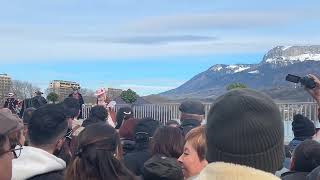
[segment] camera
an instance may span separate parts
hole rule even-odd
[[[312,89],[316,87],[316,85],[315,81],[311,78],[307,76],[303,77],[296,76],[296,75],[289,74],[286,76],[286,80],[290,82],[297,83],[301,83],[301,85],[302,85],[309,89]]]

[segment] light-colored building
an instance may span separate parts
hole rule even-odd
[[[78,83],[71,81],[57,80],[53,80],[55,81],[50,82],[49,88],[51,92],[54,92],[58,94],[59,96],[59,100],[63,100],[64,98],[68,97],[68,95],[72,93],[74,88],[75,88],[79,89],[80,87],[79,83]]]
[[[121,89],[112,88],[108,88],[107,91],[107,95],[110,99],[114,99],[120,96],[123,90]]]
[[[11,77],[7,74],[0,74],[0,102],[4,102],[6,100],[4,100],[7,94],[9,93],[12,83]]]

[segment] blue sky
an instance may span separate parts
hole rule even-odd
[[[7,73],[15,79],[31,81],[42,88],[46,88],[50,80],[57,79],[70,80],[80,82],[82,87],[94,89],[100,87],[131,88],[143,95],[161,92],[178,86],[198,73],[217,63],[257,63],[261,61],[263,54],[276,45],[302,45],[319,44],[320,36],[319,12],[320,0],[284,0],[280,1],[272,0],[203,0],[199,1],[179,0],[92,0],[88,1],[80,0],[56,0],[52,1],[30,0],[26,1],[20,0],[0,0],[0,73]]]

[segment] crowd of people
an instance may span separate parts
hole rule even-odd
[[[135,118],[134,111],[129,107],[123,107],[115,111],[115,103],[109,100],[104,89],[100,89],[96,91],[97,105],[92,108],[89,117],[83,121],[78,120],[81,110],[81,102],[78,97],[72,95],[59,104],[44,104],[39,107],[26,108],[21,118],[15,114],[8,108],[0,108],[0,180],[108,180],[199,180],[229,180],[233,179],[242,180],[275,180],[279,179],[290,180],[315,180],[320,179],[320,135],[312,121],[300,114],[295,115],[292,124],[295,138],[286,146],[284,142],[284,128],[279,109],[272,99],[263,93],[250,89],[239,89],[231,90],[216,99],[213,103],[206,117],[204,105],[197,101],[185,101],[180,104],[180,122],[172,120],[163,124],[158,120],[148,117],[140,119]],[[306,89],[320,106],[320,81],[316,76],[310,75],[318,85],[313,89]]]

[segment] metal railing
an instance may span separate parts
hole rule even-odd
[[[284,123],[285,140],[286,142],[290,141],[293,137],[292,127],[291,125],[294,114],[302,114],[307,117],[314,122],[316,126],[320,127],[318,119],[318,107],[316,103],[312,102],[299,102],[295,103],[277,103]],[[164,123],[165,123],[169,120],[179,120],[180,114],[179,107],[180,103],[171,103],[167,104],[155,104],[137,105],[133,106],[133,109],[135,118],[151,117]],[[82,110],[83,119],[86,119],[89,115],[90,110],[93,105],[83,105]],[[205,103],[205,117],[207,117],[211,104],[209,103]],[[116,111],[121,107],[125,106],[127,105],[116,105]]]

